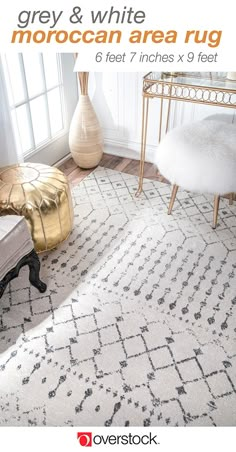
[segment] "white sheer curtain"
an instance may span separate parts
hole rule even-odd
[[[0,168],[9,165],[22,162],[23,160],[23,153],[17,148],[14,135],[13,126],[11,118],[11,114],[9,104],[6,85],[4,76],[2,60],[0,55]]]

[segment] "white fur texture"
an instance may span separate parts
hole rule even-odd
[[[207,121],[199,121],[176,128],[171,131],[164,137],[159,146],[155,158],[155,163],[163,176],[169,180],[172,184],[176,184],[188,191],[209,193],[222,195],[227,193],[236,192],[236,126],[216,120],[209,120]]]

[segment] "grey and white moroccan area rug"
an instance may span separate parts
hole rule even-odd
[[[20,278],[11,283],[9,290],[0,301],[0,426],[45,426],[231,426],[236,425],[236,206],[230,206],[226,200],[222,200],[219,215],[219,225],[214,232],[211,227],[212,215],[212,198],[180,191],[171,217],[166,214],[171,190],[169,186],[155,181],[144,181],[144,194],[137,199],[134,195],[137,185],[136,177],[99,167],[74,189],[75,213],[75,226],[72,235],[62,246],[42,257],[42,279],[48,283],[48,291],[42,295],[28,283],[27,270],[23,271]]]

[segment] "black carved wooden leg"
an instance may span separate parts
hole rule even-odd
[[[40,270],[40,262],[38,256],[35,251],[36,250],[32,250],[32,251],[28,256],[28,263],[27,261],[29,268],[29,279],[31,284],[38,289],[41,293],[46,292],[47,288],[46,284],[41,281],[39,276]]]
[[[10,281],[17,277],[19,274],[20,269],[22,265],[22,258],[17,265],[17,266],[8,272],[0,282],[0,298],[1,298],[6,288]]]
[[[4,283],[4,279],[3,281],[0,281],[0,298],[1,298],[6,288],[7,284],[8,283]]]
[[[30,266],[29,267],[29,279],[32,285],[38,289],[41,293],[46,292],[47,288],[46,284],[41,281],[39,276],[40,268],[40,262],[37,254],[34,249],[30,253],[22,258],[12,270],[10,270],[0,282],[0,298],[1,298],[9,282],[18,276],[21,268],[26,265]]]

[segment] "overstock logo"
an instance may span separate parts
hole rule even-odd
[[[92,445],[92,433],[90,432],[78,432],[77,435],[78,440],[80,445],[84,447],[91,447]]]
[[[157,436],[149,432],[149,434],[141,435],[136,434],[134,435],[130,433],[126,435],[113,435],[115,434],[107,435],[96,435],[92,436],[92,432],[77,432],[77,438],[80,446],[86,447],[90,447],[93,445],[128,445],[126,444],[133,445],[158,445],[161,443],[157,442]]]

